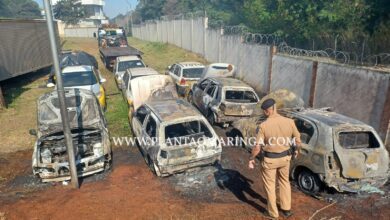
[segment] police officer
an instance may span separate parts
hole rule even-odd
[[[267,119],[259,125],[256,141],[256,145],[252,150],[251,158],[248,165],[250,169],[254,169],[255,158],[260,152],[262,156],[261,165],[261,177],[264,185],[264,189],[267,197],[267,211],[264,216],[271,219],[277,219],[279,216],[276,200],[276,180],[279,185],[280,212],[286,217],[290,217],[292,215],[291,208],[291,189],[289,179],[289,171],[291,156],[292,155],[291,146],[294,142],[297,147],[301,145],[300,135],[293,120],[282,116],[277,113],[274,99],[267,99],[262,103],[261,107],[267,117]]]

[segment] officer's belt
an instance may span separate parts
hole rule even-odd
[[[290,149],[279,153],[269,152],[265,151],[263,152],[263,156],[269,158],[280,158],[291,155],[291,151]]]

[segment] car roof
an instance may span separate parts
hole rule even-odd
[[[210,79],[214,81],[223,86],[233,86],[246,87],[253,88],[244,82],[240,80],[234,78],[224,77],[207,77],[207,79]]]
[[[126,61],[141,60],[138,56],[121,56],[117,58],[119,59],[118,60],[119,62]]]
[[[220,67],[228,67],[230,65],[234,67],[234,65],[233,64],[225,63],[212,63],[207,66],[212,67],[217,67],[215,66]]]
[[[155,70],[154,69],[147,67],[141,67],[139,68],[132,68],[128,70],[131,76],[138,76],[149,75],[153,75],[160,74]]]
[[[181,62],[176,64],[184,68],[194,68],[201,67],[205,67],[202,63],[196,62]]]
[[[148,102],[147,105],[162,122],[167,122],[189,117],[198,117],[202,116],[191,104],[184,100],[180,99],[172,99],[174,100],[154,101]]]
[[[308,120],[313,121],[316,123],[320,123],[322,124],[333,128],[340,127],[347,125],[350,125],[362,127],[362,126],[369,127],[369,125],[365,124],[365,123],[353,118],[334,112],[329,110],[329,109],[324,108],[322,109],[304,109],[296,111],[295,110],[293,114],[295,114],[304,118]]]
[[[93,70],[93,66],[85,65],[80,65],[78,66],[68,66],[64,68],[63,68],[61,72],[63,73],[80,72],[88,72]]]

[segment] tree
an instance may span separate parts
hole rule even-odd
[[[40,18],[42,17],[41,12],[37,3],[31,0],[0,0],[0,17],[9,18],[33,19]]]
[[[85,8],[81,3],[80,1],[76,0],[61,0],[57,2],[57,3],[54,7],[54,16],[55,18],[63,21],[67,24],[71,24],[74,25],[79,23],[82,19],[86,17],[86,12]]]
[[[19,18],[29,19],[40,18],[41,16],[41,12],[39,8],[39,6],[36,2],[28,1],[20,5],[19,9],[18,7],[17,16]]]

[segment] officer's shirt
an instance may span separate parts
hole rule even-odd
[[[256,143],[259,143],[264,151],[278,153],[285,151],[289,149],[291,145],[290,144],[293,137],[297,143],[301,143],[300,134],[293,120],[282,116],[278,114],[273,115],[268,117],[264,122],[259,125],[257,134]]]

